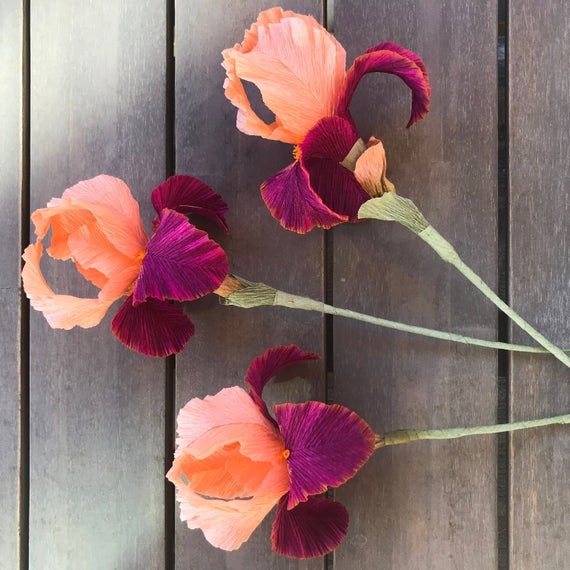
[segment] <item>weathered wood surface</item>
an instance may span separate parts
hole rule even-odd
[[[299,563],[274,556],[270,547],[271,515],[241,550],[228,554],[210,547],[199,531],[188,531],[164,487],[165,439],[173,435],[165,420],[189,400],[241,382],[250,359],[275,343],[294,343],[324,355],[325,347],[334,347],[328,384],[325,360],[304,367],[303,377],[269,387],[270,400],[330,399],[355,409],[377,430],[491,423],[497,419],[498,353],[432,341],[336,319],[331,333],[320,315],[270,308],[250,310],[222,307],[210,296],[188,306],[197,334],[176,362],[176,400],[165,400],[165,363],[127,352],[108,330],[113,311],[96,330],[52,331],[37,312],[30,316],[30,568],[400,568],[562,569],[570,557],[568,526],[570,438],[562,427],[513,436],[508,459],[498,455],[496,439],[487,437],[447,442],[423,442],[379,452],[355,479],[334,493],[349,510],[352,525],[346,542],[330,559]],[[230,205],[230,236],[207,227],[227,249],[234,273],[291,291],[378,315],[490,339],[497,335],[497,311],[419,240],[401,228],[373,221],[300,237],[283,231],[267,212],[259,195],[259,183],[291,160],[289,146],[244,135],[235,130],[235,111],[222,94],[221,50],[237,41],[268,0],[230,2],[175,1],[176,85],[166,75],[168,45],[167,2],[157,0],[78,3],[40,0],[31,3],[31,209],[36,209],[77,181],[104,172],[124,178],[140,201],[148,228],[152,212],[147,196],[175,159],[175,171],[199,176],[221,193]],[[389,176],[403,195],[410,196],[487,283],[497,286],[497,219],[497,172],[497,62],[497,1],[438,3],[428,0],[335,0],[334,33],[348,50],[348,61],[378,41],[393,40],[421,54],[430,72],[434,94],[430,116],[407,132],[404,128],[410,107],[408,89],[392,76],[367,77],[357,92],[352,109],[363,134],[380,136],[388,150]],[[510,295],[512,304],[555,341],[568,346],[568,285],[569,81],[567,76],[569,7],[558,0],[539,12],[529,0],[510,4],[508,47],[510,58]],[[19,251],[12,249],[20,236],[21,130],[22,5],[8,0],[0,8],[0,119],[0,217],[1,388],[0,411],[0,567],[18,568],[18,394],[21,317],[18,290]],[[550,358],[517,356],[510,360],[510,412],[513,420],[568,412],[567,371]],[[45,262],[46,274],[57,291],[88,295],[94,292],[66,266]],[[509,537],[498,527],[497,472],[510,468]],[[323,19],[323,0],[295,0],[286,7]],[[167,96],[175,88],[175,130],[170,134]],[[332,260],[332,286],[326,291],[325,249]],[[528,341],[513,328],[513,341]]]
[[[164,560],[163,467],[164,435],[164,361],[142,358],[116,341],[108,328],[116,305],[101,325],[91,330],[52,331],[39,313],[32,311],[30,363],[31,385],[30,568],[161,568]],[[62,0],[33,1],[31,17],[31,207],[38,208],[79,180],[105,172],[123,178],[139,201],[148,227],[153,216],[148,192],[164,178],[165,55],[165,3],[159,0],[75,3]],[[93,296],[94,291],[69,266],[45,262],[48,278],[55,290]]]
[[[236,111],[225,98],[222,87],[225,75],[221,62],[221,50],[242,40],[244,31],[256,19],[259,10],[273,6],[271,1],[250,0],[238,3],[190,1],[179,1],[176,8],[176,171],[194,175],[204,180],[220,193],[229,204],[230,235],[225,237],[218,231],[211,232],[227,249],[232,271],[248,279],[262,281],[286,290],[320,298],[323,294],[323,236],[320,231],[304,237],[283,231],[267,212],[259,192],[261,182],[291,161],[291,147],[242,134],[235,128]],[[196,325],[196,335],[184,353],[177,358],[177,410],[193,397],[211,394],[229,385],[242,385],[246,369],[251,359],[273,345],[295,343],[307,350],[323,353],[324,344],[323,317],[317,314],[299,313],[284,309],[267,308],[248,310],[220,306],[213,296],[190,305],[190,315]],[[176,506],[176,567],[181,569],[207,567],[216,568],[322,568],[323,560],[299,563],[281,558],[272,553],[270,538],[272,514],[255,532],[250,541],[237,552],[229,553],[211,548],[199,531],[191,531],[179,520],[179,510]],[[304,367],[307,382],[299,379],[287,383],[269,385],[268,396],[280,401],[291,400],[323,399],[325,395],[324,361]],[[288,9],[309,13],[320,19],[321,7],[319,0],[298,0],[287,4]]]
[[[20,254],[18,247],[21,233],[20,202],[22,168],[21,157],[21,129],[23,20],[22,1],[8,0],[0,5],[0,67],[2,75],[0,82],[0,174],[0,279],[0,401],[0,505],[0,557],[5,568],[17,568],[19,559],[18,546],[19,490],[19,394],[20,372],[20,296],[19,292]]]
[[[570,81],[567,62],[570,57],[570,5],[563,0],[546,3],[538,11],[535,2],[525,0],[511,3],[509,43],[510,71],[510,238],[511,260],[510,283],[511,302],[555,342],[566,347],[570,345],[570,224],[570,148],[567,140],[570,127]],[[552,429],[512,435],[511,451],[511,567],[522,570],[566,568],[570,559],[570,435],[567,429]],[[570,408],[569,371],[551,358],[540,359],[517,356],[511,360],[511,415],[513,420],[567,413]],[[512,339],[519,341],[525,338],[515,327]]]
[[[428,1],[335,1],[334,34],[347,49],[350,61],[369,47],[389,39],[420,53],[429,70],[433,91],[431,111],[426,119],[406,132],[410,100],[408,90],[399,80],[384,75],[365,78],[353,102],[352,111],[363,134],[379,136],[387,149],[388,175],[402,195],[411,197],[437,229],[453,243],[475,271],[493,286],[497,279],[497,116],[496,35],[497,7],[495,1],[439,3]],[[469,568],[488,569],[497,568],[496,503],[496,441],[491,437],[451,442],[425,442],[379,452],[356,478],[335,493],[352,515],[348,540],[336,553],[335,568]],[[496,417],[497,353],[420,339],[336,319],[334,329],[334,399],[356,410],[378,430],[492,423]],[[496,337],[496,310],[450,267],[445,265],[423,242],[402,228],[379,222],[367,222],[355,227],[343,226],[334,231],[334,303],[382,316],[475,336]]]

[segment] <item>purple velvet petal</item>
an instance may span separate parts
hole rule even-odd
[[[273,217],[278,220],[283,227],[301,234],[306,233],[315,227],[329,228],[340,223],[347,221],[346,217],[337,214],[328,208],[311,188],[308,175],[298,160],[274,175],[263,183],[261,187],[262,196]]]
[[[148,242],[146,253],[143,259],[140,274],[135,285],[134,298],[136,302],[142,302],[148,298],[163,299],[171,299],[181,301],[193,300],[212,292],[218,288],[228,273],[228,261],[224,250],[205,233],[189,223],[185,216],[172,210],[165,209],[155,233]]]
[[[194,326],[184,313],[180,305],[149,298],[145,303],[133,304],[133,297],[129,296],[123,304],[113,319],[111,325],[112,332],[118,339],[130,349],[146,355],[157,357],[165,357],[180,352],[194,333]]]
[[[151,200],[155,209],[160,216],[163,210],[167,208],[186,215],[196,214],[219,224],[226,231],[230,231],[224,217],[229,208],[219,194],[199,179],[184,175],[177,175],[170,177],[152,191]],[[159,216],[154,222],[158,224]]]
[[[309,131],[300,146],[301,150],[301,162],[309,174],[311,186],[327,206],[333,211],[355,222],[360,205],[371,198],[360,185],[352,172],[340,164],[348,154],[359,137],[357,130],[352,121],[341,117],[329,117],[320,120],[314,128]]]
[[[339,101],[337,113],[342,116],[349,116],[348,110],[353,94],[364,75],[371,72],[383,72],[393,74],[401,78],[412,91],[412,112],[407,126],[409,127],[422,118],[428,113],[431,93],[428,77],[423,63],[418,56],[394,44],[379,44],[378,48],[384,47],[376,50],[373,48],[357,58],[347,73],[343,94]]]
[[[292,508],[312,495],[323,493],[329,487],[337,487],[353,476],[368,459],[374,451],[375,437],[373,432],[366,422],[355,413],[340,405],[330,405],[312,401],[301,404],[283,404],[274,406],[275,415],[285,446],[290,451],[288,465],[291,482],[291,487],[288,497],[288,509]]]
[[[338,547],[347,534],[349,518],[346,510],[340,503],[321,497],[313,497],[291,510],[286,507],[286,497],[283,497],[280,501],[272,528],[272,546],[276,552],[287,557],[303,559],[322,556],[331,552]]]
[[[252,360],[246,374],[245,382],[250,388],[249,394],[254,401],[265,415],[273,421],[272,417],[269,413],[266,404],[263,399],[262,395],[265,385],[275,376],[285,368],[310,360],[319,360],[319,355],[303,351],[295,345],[292,344],[287,346],[283,345],[279,345],[271,348],[266,351]]]

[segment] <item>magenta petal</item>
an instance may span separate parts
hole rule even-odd
[[[301,161],[309,175],[311,186],[323,201],[331,210],[352,220],[356,220],[358,211],[361,205],[371,198],[358,182],[352,172],[340,164],[348,154],[359,137],[358,133],[352,121],[341,117],[330,117],[320,120],[314,128],[309,131],[301,144]]]
[[[261,189],[262,196],[273,217],[278,220],[283,227],[301,234],[306,233],[315,227],[322,227],[327,229],[342,222],[347,221],[346,217],[337,214],[328,208],[321,199],[312,189],[309,182],[309,176],[300,163],[297,161],[271,177],[262,184]]]
[[[224,250],[205,233],[189,223],[185,216],[172,210],[164,210],[159,225],[147,245],[147,250],[142,262],[141,271],[134,288],[134,298],[136,302],[141,302],[148,298],[188,301],[201,297],[216,290],[228,274],[228,261]]]
[[[306,500],[309,496],[325,492],[328,487],[338,487],[354,475],[369,458],[374,451],[375,435],[366,422],[355,413],[340,405],[330,405],[312,401],[301,404],[283,404],[275,406],[275,417],[286,447],[290,452],[288,463],[291,485],[287,505],[289,509]]]
[[[113,319],[111,325],[112,332],[118,339],[130,349],[146,355],[157,357],[165,357],[180,352],[194,333],[194,326],[184,313],[179,305],[154,299],[148,299],[145,303],[133,304],[133,297],[129,296],[123,304]]]
[[[262,397],[263,390],[266,384],[275,376],[285,368],[310,360],[319,360],[319,355],[303,351],[295,345],[292,344],[287,346],[283,345],[278,345],[267,350],[262,354],[252,360],[246,374],[245,382],[250,388],[249,393],[251,397],[261,410],[269,419],[273,420]]]
[[[195,214],[218,223],[226,231],[230,231],[224,216],[229,208],[220,195],[202,181],[194,177],[183,175],[178,175],[170,177],[152,191],[151,196],[152,203],[159,216],[165,208],[174,210],[185,215]],[[159,217],[154,222],[158,223]]]
[[[347,73],[343,94],[339,101],[337,113],[342,116],[348,115],[348,110],[353,94],[364,75],[371,72],[382,72],[396,75],[401,78],[412,91],[412,110],[408,124],[408,127],[422,118],[428,113],[431,93],[428,76],[422,60],[415,54],[395,44],[379,44],[378,49],[373,48],[357,58]]]
[[[286,497],[282,497],[279,503],[277,512],[272,527],[272,546],[276,552],[287,557],[303,559],[322,556],[331,552],[338,547],[347,534],[349,518],[346,510],[340,503],[321,497],[313,497],[291,510],[286,507]]]

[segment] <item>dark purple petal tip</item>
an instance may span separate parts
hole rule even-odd
[[[283,345],[279,345],[271,348],[266,351],[252,360],[246,374],[245,382],[250,388],[249,393],[251,397],[261,410],[268,418],[272,419],[268,411],[262,396],[263,390],[266,384],[281,371],[286,368],[307,361],[320,359],[318,355],[313,353],[302,351],[297,345],[292,344],[287,346]]]
[[[172,210],[164,210],[155,233],[147,244],[147,250],[142,262],[141,271],[134,288],[134,298],[136,302],[142,302],[149,298],[188,301],[196,299],[212,292],[220,286],[229,271],[228,261],[224,250],[205,233],[189,223],[185,216]]]
[[[347,221],[347,218],[334,212],[325,205],[321,199],[312,189],[309,180],[309,176],[298,160],[271,177],[262,184],[261,189],[262,196],[273,217],[286,229],[303,234],[317,227],[328,229],[340,223]]]
[[[134,305],[132,295],[123,304],[113,319],[111,325],[112,332],[118,339],[130,349],[149,356],[164,357],[179,353],[185,346],[194,333],[194,326],[184,313],[179,305],[154,299],[149,299],[145,302]]]
[[[228,210],[228,206],[218,193],[209,186],[197,178],[185,175],[176,175],[170,177],[151,192],[151,201],[160,217],[164,209],[171,209],[185,215],[197,215],[213,221],[222,227],[225,231],[229,231],[225,216]],[[157,225],[159,217],[154,221]]]
[[[412,91],[412,109],[407,128],[424,117],[429,111],[431,92],[428,76],[424,62],[414,53],[393,43],[384,43],[373,47],[356,59],[347,73],[343,94],[339,101],[337,113],[342,116],[347,116],[350,103],[353,95],[362,78],[368,73],[375,72],[382,72],[392,74],[400,77]]]
[[[340,503],[321,497],[313,497],[291,510],[287,510],[287,502],[284,496],[279,504],[272,528],[272,545],[274,550],[281,555],[292,558],[304,559],[322,556],[331,552],[338,547],[347,534],[349,519],[347,511]]]
[[[340,405],[329,405],[319,402],[312,401],[301,404],[277,404],[274,409],[277,423],[284,441],[285,448],[289,450],[288,466],[291,482],[291,486],[288,497],[288,509],[293,508],[301,502],[306,501],[309,496],[325,492],[328,487],[338,487],[354,475],[370,457],[374,450],[375,436],[368,424],[354,412]]]

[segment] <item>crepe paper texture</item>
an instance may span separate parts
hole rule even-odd
[[[115,336],[128,347],[145,355],[164,357],[181,351],[194,333],[194,327],[179,302],[195,300],[216,290],[228,274],[228,262],[224,250],[205,233],[189,222],[186,215],[195,213],[213,220],[226,230],[225,214],[228,207],[213,190],[197,179],[187,176],[173,176],[153,190],[151,197],[157,213],[153,235],[149,238],[145,232],[137,204],[127,185],[120,179],[104,175],[80,182],[66,190],[61,197],[50,200],[45,208],[37,209],[32,215],[37,240],[24,251],[22,277],[25,292],[33,308],[42,312],[52,328],[68,330],[76,326],[90,328],[99,324],[112,304],[119,299],[126,298],[112,321],[111,327]],[[45,252],[55,260],[71,260],[80,274],[100,290],[95,298],[81,298],[54,292],[46,281],[40,267],[44,239],[51,228],[51,243]]]
[[[246,32],[243,42],[223,51],[223,66],[226,70],[225,95],[237,109],[237,128],[247,134],[294,144],[294,162],[265,181],[261,187],[262,196],[270,212],[284,228],[303,234],[317,227],[328,229],[340,223],[366,218],[389,219],[378,215],[374,203],[388,203],[395,213],[393,218],[419,235],[441,256],[455,267],[489,299],[548,351],[569,367],[570,358],[503,302],[455,253],[453,249],[432,227],[417,228],[415,223],[424,218],[411,201],[398,197],[395,187],[386,177],[387,163],[383,144],[373,136],[366,144],[361,138],[349,110],[351,99],[361,79],[370,72],[382,72],[396,75],[411,89],[412,107],[408,128],[429,112],[431,89],[425,64],[419,56],[396,44],[388,42],[377,44],[355,59],[351,67],[345,72],[346,52],[339,42],[312,17],[275,7],[260,13],[257,20]],[[253,109],[243,86],[243,81],[255,84],[261,93],[264,103],[276,117],[270,125],[262,121]],[[399,207],[407,203],[414,207],[401,212]]]
[[[154,233],[149,240],[144,231],[137,204],[124,182],[109,176],[102,175],[80,183],[32,214],[32,220],[36,226],[37,241],[26,249],[23,256],[25,263],[22,274],[25,291],[33,307],[42,312],[52,328],[70,329],[76,326],[88,328],[100,323],[110,306],[119,298],[127,297],[110,324],[114,335],[129,348],[145,355],[162,357],[181,352],[194,333],[194,327],[180,304],[214,292],[227,304],[244,307],[275,305],[327,313],[354,319],[385,327],[439,339],[491,348],[527,352],[547,352],[540,348],[488,341],[396,322],[330,306],[323,303],[236,278],[228,274],[228,261],[221,247],[189,222],[186,216],[198,215],[215,222],[227,232],[228,226],[225,218],[228,208],[220,196],[198,179],[181,175],[171,177],[150,193],[157,215],[153,222]],[[54,259],[73,261],[78,272],[100,290],[97,298],[81,298],[54,293],[44,278],[40,266],[44,239],[51,228],[51,243],[46,252]]]
[[[309,311],[352,319],[386,328],[446,341],[477,346],[484,348],[541,354],[550,354],[545,348],[486,340],[418,326],[381,318],[334,306],[309,298],[281,291],[263,283],[254,283],[230,274],[216,292],[221,297],[224,304],[245,308],[251,308],[263,306],[279,306],[293,309]]]
[[[247,30],[241,43],[223,51],[223,66],[226,70],[225,95],[237,109],[237,127],[244,133],[295,145],[293,163],[264,182],[261,189],[263,198],[273,216],[286,228],[303,234],[316,227],[329,228],[345,221],[356,221],[359,207],[369,198],[394,189],[386,177],[386,158],[382,143],[372,136],[366,144],[360,137],[349,110],[351,99],[361,79],[368,73],[381,72],[397,76],[411,89],[412,107],[408,127],[428,114],[431,91],[424,63],[416,54],[394,43],[386,42],[374,46],[355,59],[351,67],[346,71],[346,53],[341,44],[312,17],[275,7],[260,13],[256,22]],[[266,123],[254,112],[242,82],[251,82],[257,86],[267,107],[276,117],[270,125]]]
[[[249,391],[237,386],[223,389],[215,395],[190,400],[179,413],[177,447],[173,464],[166,477],[176,486],[182,520],[192,529],[201,529],[210,544],[225,550],[235,550],[242,545],[271,510],[277,507],[272,529],[272,548],[280,554],[294,558],[311,558],[325,555],[338,547],[348,531],[348,513],[342,505],[321,495],[330,487],[338,487],[354,476],[374,452],[375,435],[366,422],[345,407],[312,401],[301,404],[277,404],[272,417],[263,399],[264,386],[278,373],[289,366],[317,359],[317,355],[305,352],[294,345],[273,347],[251,362],[245,381]]]
[[[270,379],[287,367],[317,359],[317,355],[303,351],[294,345],[273,347],[252,361],[246,375],[247,391],[238,386],[223,389],[215,395],[191,399],[179,412],[177,445],[173,464],[166,477],[175,485],[180,508],[180,516],[190,529],[201,529],[205,537],[213,546],[229,551],[237,549],[248,539],[272,509],[276,508],[271,537],[274,551],[287,557],[303,559],[322,556],[338,548],[348,531],[349,515],[342,505],[321,495],[329,489],[338,487],[353,477],[377,449],[424,439],[451,439],[468,436],[499,433],[570,422],[570,415],[497,425],[433,430],[402,430],[376,435],[364,420],[345,407],[312,401],[299,404],[275,404],[272,416],[263,398],[263,391]]]
[[[414,203],[410,200],[400,196],[394,192],[370,200],[363,204],[359,211],[358,216],[363,219],[368,218],[386,221],[394,221],[404,226],[422,239],[438,254],[440,258],[454,267],[488,299],[536,341],[566,366],[570,368],[570,357],[563,350],[552,343],[508,305],[464,262],[455,249],[426,219]]]

